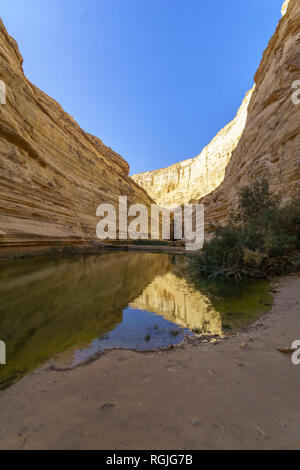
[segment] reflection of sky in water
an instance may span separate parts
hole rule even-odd
[[[183,335],[192,334],[189,329],[181,328],[175,324],[167,320],[163,317],[146,311],[138,310],[128,307],[123,312],[123,321],[113,330],[102,337],[95,339],[88,348],[80,350],[75,352],[73,357],[72,366],[76,365],[86,360],[101,351],[114,348],[133,349],[141,351],[151,350],[155,348],[161,348],[182,343]]]

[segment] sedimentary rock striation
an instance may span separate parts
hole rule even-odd
[[[0,104],[0,243],[1,253],[5,252],[4,247],[10,247],[10,253],[18,248],[41,247],[87,243],[94,239],[97,224],[96,209],[102,202],[117,204],[119,195],[128,196],[128,202],[150,204],[151,200],[144,190],[129,177],[129,167],[126,161],[116,153],[104,145],[101,140],[83,131],[72,118],[53,100],[28,81],[24,75],[22,67],[23,60],[16,43],[8,34],[0,19],[0,81],[6,85],[6,104]]]
[[[269,182],[271,193],[282,193],[282,201],[286,202],[295,197],[300,197],[300,105],[293,102],[292,96],[295,91],[292,87],[296,80],[300,80],[300,0],[290,0],[285,2],[282,10],[283,16],[264,54],[258,70],[255,76],[255,88],[248,107],[248,115],[243,133],[226,169],[223,182],[217,190],[205,197],[202,201],[205,205],[207,224],[217,221],[222,222],[226,219],[231,209],[236,207],[239,189],[251,181],[266,177]]]
[[[282,192],[283,202],[300,195],[300,105],[295,105],[292,100],[293,83],[300,78],[300,0],[286,0],[282,9],[283,16],[264,54],[255,78],[255,86],[247,95],[235,119],[219,133],[207,147],[194,159],[182,162],[161,170],[136,175],[132,178],[145,189],[161,205],[170,207],[193,201],[202,201],[205,205],[207,223],[226,220],[229,213],[236,206],[239,189],[250,181],[264,176],[269,180],[271,192]]]
[[[119,195],[127,195],[129,204],[137,202],[148,205],[154,200],[159,204],[169,208],[193,201],[205,203],[207,229],[214,221],[224,222],[232,208],[236,207],[239,189],[250,181],[264,176],[268,178],[272,192],[281,192],[285,202],[300,194],[300,105],[292,101],[293,84],[300,79],[300,0],[285,0],[282,10],[283,16],[264,54],[255,78],[255,85],[246,96],[234,120],[222,129],[198,157],[173,165],[167,168],[129,177],[129,169],[126,161],[96,138],[83,131],[76,123],[58,104],[29,82],[24,75],[22,67],[23,61],[15,41],[11,38],[0,19],[0,84],[5,85],[6,91],[1,85],[0,111],[0,251],[10,250],[73,244],[85,244],[95,239],[96,219],[96,207],[104,201],[117,205]]]
[[[235,118],[218,133],[214,138],[202,151],[199,156],[171,165],[170,167],[134,175],[133,174],[132,179],[147,191],[150,196],[162,207],[173,208],[177,206],[191,201],[195,201],[209,193],[218,187],[222,182],[224,178],[225,169],[231,157],[233,152],[236,148],[245,126],[248,107],[254,88],[247,93]]]

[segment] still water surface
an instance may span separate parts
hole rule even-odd
[[[221,337],[236,329],[245,327],[269,309],[272,301],[269,282],[225,283],[195,280],[187,274],[182,256],[152,253],[114,252],[96,256],[48,259],[40,258],[0,262],[0,338],[7,344],[7,364],[0,367],[0,389],[6,388],[29,372],[51,361],[60,366],[75,366],[107,349],[124,348],[144,351],[181,343],[185,335],[193,335],[211,337]]]

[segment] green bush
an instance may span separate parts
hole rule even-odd
[[[194,265],[197,271],[211,278],[218,277],[240,279],[244,277],[265,278],[293,271],[299,262],[300,236],[300,208],[299,199],[282,206],[280,195],[270,195],[269,186],[267,180],[263,179],[240,190],[238,208],[236,212],[232,214],[227,225],[214,227],[214,238],[205,244]]]

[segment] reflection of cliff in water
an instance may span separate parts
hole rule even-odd
[[[110,331],[122,321],[122,312],[125,307],[143,292],[144,288],[152,281],[155,276],[171,270],[170,257],[154,254],[118,252],[84,258],[51,260],[47,259],[29,259],[3,263],[0,275],[0,337],[7,343],[7,365],[0,370],[0,382],[13,381],[14,377],[33,369],[60,352],[70,348],[84,345],[94,338]]]
[[[185,279],[171,272],[166,273],[158,276],[145,288],[143,292],[131,305],[133,308],[147,310],[163,316],[168,320],[181,326],[193,330],[200,330],[202,334],[217,335],[222,335],[222,322],[220,314],[215,310],[207,296],[187,283]]]
[[[188,276],[184,259],[179,256],[161,254],[118,251],[97,256],[49,259],[36,258],[1,263],[0,280],[0,339],[7,343],[7,364],[0,368],[0,389],[10,384],[47,361],[59,355],[63,363],[68,363],[75,351],[85,348],[95,340],[106,341],[117,339],[117,347],[123,347],[127,339],[143,341],[149,336],[147,326],[153,328],[165,319],[173,331],[174,324],[208,335],[222,335],[222,329],[242,328],[268,310],[272,300],[270,295],[268,282],[218,283]],[[156,319],[149,313],[150,319],[145,317],[145,311],[157,314],[164,318]],[[135,316],[128,315],[128,304],[137,311]],[[121,336],[113,336],[113,331]],[[155,328],[155,334],[160,330]]]

